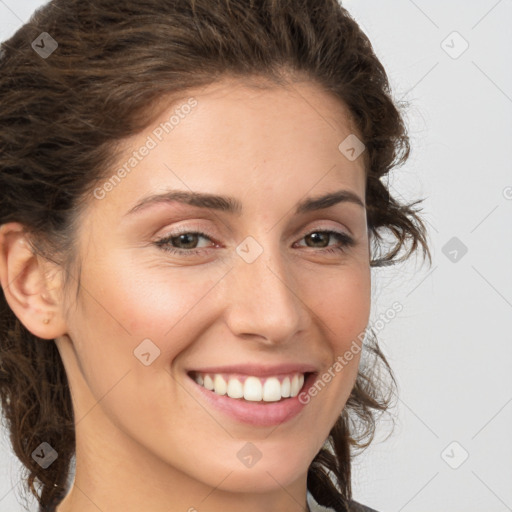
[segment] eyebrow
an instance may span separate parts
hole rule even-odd
[[[237,215],[238,216],[242,214],[243,208],[242,203],[233,197],[188,191],[175,190],[164,193],[153,195],[144,198],[125,214],[130,215],[140,211],[153,204],[162,203],[177,202],[203,208],[212,209]],[[348,190],[340,190],[314,198],[308,198],[299,202],[296,207],[295,214],[302,214],[328,208],[339,203],[353,203],[365,208],[365,204],[359,196],[353,192]]]

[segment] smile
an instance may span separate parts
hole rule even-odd
[[[305,392],[314,384],[317,372],[302,372],[280,373],[258,377],[250,374],[189,371],[187,375],[191,385],[190,392],[209,408],[229,417],[237,422],[256,427],[266,427],[278,425],[289,421],[301,413],[305,406],[299,399],[300,392]]]
[[[196,383],[220,396],[226,395],[231,398],[255,402],[275,402],[283,399],[297,396],[304,384],[306,374],[297,372],[290,374],[276,375],[263,378],[249,375],[235,374],[224,374],[218,373],[212,374],[206,373],[192,372],[191,376]]]

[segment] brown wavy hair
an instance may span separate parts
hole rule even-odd
[[[306,80],[317,84],[348,106],[365,147],[367,223],[371,246],[371,267],[380,267],[404,261],[421,246],[431,262],[426,229],[414,206],[424,199],[408,204],[397,202],[381,179],[409,158],[410,144],[401,110],[406,105],[393,100],[386,73],[370,42],[353,18],[336,0],[117,0],[53,0],[33,14],[30,20],[0,47],[0,225],[14,220],[24,225],[34,252],[62,266],[71,277],[77,260],[73,248],[78,219],[95,185],[105,179],[115,161],[118,142],[144,129],[156,118],[158,100],[182,95],[190,88],[208,85],[227,75],[249,82],[254,78],[264,78],[270,86]],[[75,447],[73,408],[65,370],[55,343],[32,335],[12,312],[1,292],[0,297],[0,398],[13,449],[25,468],[24,484],[44,509],[64,497]],[[351,495],[351,459],[373,441],[377,418],[391,407],[398,388],[391,368],[380,349],[373,329],[369,329],[355,386],[326,443],[310,465],[306,484],[319,504],[341,511],[349,510]],[[43,440],[56,448],[59,457],[45,470],[30,455]],[[44,31],[56,40],[59,47],[47,58],[40,57],[30,45]],[[383,236],[387,231],[394,237],[389,247]]]

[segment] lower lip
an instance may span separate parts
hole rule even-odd
[[[281,424],[290,420],[299,414],[307,404],[304,404],[299,401],[299,395],[308,391],[313,384],[315,380],[316,373],[311,373],[305,380],[304,384],[297,396],[288,398],[278,402],[253,402],[240,399],[233,399],[226,395],[221,396],[207,389],[195,382],[188,374],[187,378],[193,383],[193,387],[206,402],[214,408],[236,420],[243,423],[255,426],[273,426]]]

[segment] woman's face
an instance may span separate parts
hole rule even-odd
[[[232,492],[266,492],[304,480],[308,469],[341,412],[356,380],[362,335],[369,320],[371,291],[363,157],[351,138],[339,149],[341,143],[355,132],[341,103],[312,84],[302,83],[289,88],[254,89],[228,79],[201,90],[192,91],[164,112],[142,133],[127,140],[118,166],[99,184],[79,227],[77,245],[81,261],[78,302],[64,307],[68,334],[56,340],[69,378],[75,409],[78,472],[82,459],[107,461],[117,455],[119,473],[131,468],[141,478],[151,475],[164,481],[179,474],[181,485],[202,485]],[[345,190],[360,199],[363,205],[351,200],[317,203],[310,201]],[[248,399],[223,396],[203,387],[210,386],[209,375],[217,392],[246,393]],[[192,203],[164,195],[177,192],[203,198]],[[306,372],[306,381],[299,397],[285,398],[294,388]],[[202,196],[222,196],[225,200],[208,199]],[[306,392],[317,380],[316,391]],[[347,236],[355,243],[342,245]]]

